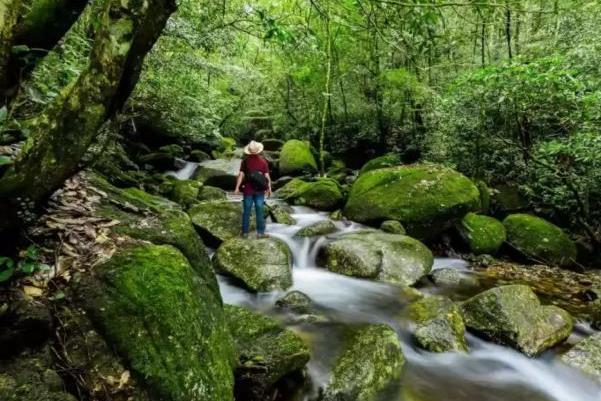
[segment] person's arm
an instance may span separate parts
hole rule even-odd
[[[240,187],[244,179],[244,172],[240,171],[237,178],[234,194],[240,194]]]
[[[265,174],[265,176],[267,178],[268,184],[267,195],[268,197],[271,196],[272,192],[272,185],[271,178],[269,173]]]

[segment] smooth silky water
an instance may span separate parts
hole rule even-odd
[[[300,238],[293,237],[299,229],[327,218],[327,214],[302,207],[294,207],[294,217],[298,224],[291,226],[269,223],[267,229],[269,234],[286,242],[293,256],[293,287],[284,292],[253,294],[237,286],[226,277],[218,276],[221,293],[225,303],[243,306],[268,314],[283,322],[305,339],[313,354],[307,368],[311,386],[295,400],[309,401],[328,382],[330,365],[340,346],[340,334],[344,324],[369,323],[386,323],[395,329],[400,338],[406,361],[399,390],[387,395],[383,401],[601,401],[601,387],[581,374],[558,361],[555,352],[550,351],[535,359],[529,358],[510,348],[496,345],[468,335],[470,353],[430,353],[418,349],[411,340],[411,323],[404,315],[403,310],[410,301],[401,288],[391,285],[338,275],[317,266],[317,255],[320,247],[336,235],[361,229],[357,223],[336,222],[338,232],[326,237]],[[284,315],[274,304],[277,299],[292,290],[301,291],[309,296],[327,318],[327,322],[309,324],[295,322],[291,316]],[[433,268],[456,268],[470,275],[469,264],[459,259],[436,258]],[[463,299],[465,294],[457,296],[426,283],[419,290],[428,293],[444,293],[456,299]],[[586,328],[578,325],[576,332],[568,341],[575,343]],[[196,169],[185,165],[186,173],[176,175],[182,179]],[[230,201],[240,201],[239,197],[230,195]]]

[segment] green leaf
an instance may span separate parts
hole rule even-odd
[[[36,265],[35,263],[26,261],[19,264],[19,269],[22,273],[27,274],[31,274],[35,271]]]
[[[8,281],[12,277],[14,272],[14,268],[11,267],[0,271],[0,283],[3,283]]]
[[[27,45],[16,45],[11,48],[12,55],[13,54],[17,55],[27,53],[31,50],[30,49]]]
[[[4,155],[0,155],[0,167],[3,166],[9,165],[13,163],[13,160],[9,157]]]
[[[66,296],[64,292],[63,291],[59,291],[49,298],[52,301],[58,301],[64,299]]]
[[[39,256],[39,250],[35,245],[31,245],[27,248],[26,253],[26,257],[33,260],[37,260]]]
[[[14,262],[11,258],[2,256],[1,258],[0,256],[0,266],[7,266],[5,267],[10,268],[14,267]]]

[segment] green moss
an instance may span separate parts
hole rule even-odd
[[[200,191],[198,196],[198,200],[201,201],[226,200],[227,199],[227,195],[226,191],[216,187],[208,186],[203,186]]]
[[[339,183],[332,179],[328,178],[323,178],[310,182],[306,182],[299,179],[294,179],[277,191],[277,195],[290,202],[296,205],[308,206],[320,210],[332,211],[337,209],[343,203],[344,197]]]
[[[379,223],[385,220],[398,220],[404,225],[408,233],[419,238],[431,237],[439,233],[468,212],[479,208],[480,194],[475,185],[466,177],[453,170],[433,165],[413,165],[373,170],[361,175],[353,185],[343,214],[350,219],[363,223]]]
[[[419,241],[407,236],[370,231],[363,231],[339,236],[332,242],[328,244],[321,250],[320,257],[327,268],[332,271],[337,273],[355,277],[366,278],[407,286],[412,285],[429,272],[433,264],[433,256],[429,249]]]
[[[337,358],[332,371],[329,385],[325,392],[324,401],[350,400],[375,401],[380,394],[392,382],[400,379],[404,362],[404,358],[396,332],[386,325],[369,325],[351,330],[344,341],[343,350]]]
[[[294,225],[296,224],[296,220],[291,216],[292,211],[293,212],[292,208],[287,205],[275,204],[269,206],[269,214],[274,222],[279,224]]]
[[[402,224],[398,221],[392,220],[388,220],[383,222],[380,226],[380,229],[385,232],[393,234],[402,234],[402,235],[406,234],[406,231]]]
[[[195,273],[184,256],[175,248],[165,245],[158,246],[146,243],[123,243],[115,254],[106,262],[96,266],[91,274],[81,275],[77,284],[77,293],[93,321],[115,348],[127,361],[132,370],[159,398],[177,401],[201,400],[212,401],[232,401],[232,365],[234,356],[231,338],[226,326],[219,295]]]
[[[217,289],[217,283],[211,267],[207,251],[195,230],[189,216],[176,204],[163,198],[151,195],[137,188],[119,189],[111,185],[103,178],[95,174],[89,173],[85,175],[90,185],[106,195],[101,197],[100,204],[96,206],[96,213],[100,216],[116,220],[121,223],[111,228],[114,232],[134,238],[148,241],[158,244],[168,244],[176,247],[184,254],[201,277],[214,288]]]
[[[240,280],[250,289],[254,291],[264,292],[280,289],[286,289],[292,285],[292,259],[289,249],[283,241],[274,238],[254,239],[235,238],[226,241],[217,249],[213,261],[216,269],[233,276]]]
[[[545,220],[535,216],[524,214],[514,214],[508,216],[503,222],[507,232],[507,239],[510,244],[529,257],[536,261],[540,261],[554,265],[563,266],[568,266],[573,264],[577,258],[577,249],[575,244],[560,228]]]
[[[240,204],[227,201],[207,201],[197,203],[187,211],[194,225],[200,233],[203,239],[207,245],[217,247],[224,241],[237,237],[241,233],[242,215],[242,208]],[[251,217],[251,229],[254,227],[255,219]]]
[[[396,166],[402,163],[399,154],[390,153],[385,155],[375,158],[367,162],[360,170],[359,175],[366,173],[366,172],[378,169]]]
[[[235,340],[238,363],[236,370],[236,381],[237,393],[243,396],[244,400],[261,401],[270,398],[273,388],[280,379],[303,368],[309,360],[310,356],[307,348],[299,337],[291,331],[283,328],[272,319],[260,314],[241,307],[225,305],[225,308],[228,324]]]
[[[298,140],[288,140],[283,146],[280,153],[279,168],[280,175],[299,175],[308,172],[312,173],[317,171],[317,164],[308,143]]]
[[[500,248],[506,240],[506,231],[504,225],[494,218],[473,213],[468,213],[461,221],[458,225],[459,232],[468,245],[471,251],[475,254],[495,254]]]
[[[170,194],[170,199],[179,204],[185,209],[191,206],[197,199],[202,186],[200,182],[193,180],[175,180],[173,183],[173,188]]]
[[[594,378],[601,383],[601,332],[590,336],[579,342],[560,358],[561,360],[571,366],[581,370]]]
[[[305,227],[299,230],[295,235],[298,237],[307,237],[320,236],[330,234],[336,231],[337,229],[334,223],[330,220],[324,220]]]
[[[495,213],[503,216],[509,213],[520,211],[525,209],[528,207],[528,203],[522,194],[519,187],[512,185],[500,185],[495,187],[494,193],[491,199],[491,202]]]
[[[411,304],[409,308],[409,315],[417,324],[414,335],[418,344],[423,348],[432,352],[441,352],[456,351],[465,352],[468,348],[465,336],[465,325],[459,307],[446,297],[438,296],[430,296],[417,301]]]
[[[491,190],[483,180],[476,181],[476,185],[480,193],[480,205],[481,203],[480,211],[483,213],[489,213],[491,206]]]
[[[539,300],[530,287],[522,285],[509,285],[491,289],[477,295],[464,302],[462,309],[466,326],[477,333],[502,344],[511,346],[527,355],[534,356],[566,339],[571,334],[573,327],[573,320],[567,312],[555,306],[541,306]]]

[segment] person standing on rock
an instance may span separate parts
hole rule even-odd
[[[258,237],[265,237],[265,223],[264,212],[265,194],[271,196],[271,181],[268,163],[261,155],[264,147],[260,142],[252,141],[243,149],[246,156],[242,161],[236,184],[235,193],[239,195],[242,188],[243,200],[243,210],[242,235],[246,237],[249,233],[250,223],[250,217],[253,205],[255,206],[257,233]]]

